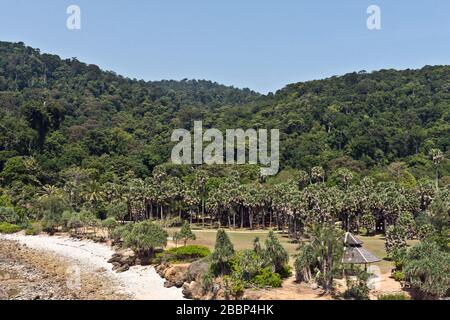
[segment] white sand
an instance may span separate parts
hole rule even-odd
[[[100,269],[105,269],[107,274],[117,286],[118,292],[128,294],[139,300],[179,300],[183,299],[182,290],[177,288],[165,288],[163,285],[165,280],[158,275],[153,267],[149,266],[137,266],[131,267],[129,271],[122,273],[116,273],[112,271],[112,264],[107,262],[115,252],[110,246],[86,240],[78,240],[67,237],[41,235],[37,236],[27,236],[19,234],[12,235],[1,235],[0,240],[3,239],[14,241],[24,244],[31,249],[42,250],[58,255],[72,261],[86,272],[95,272]]]

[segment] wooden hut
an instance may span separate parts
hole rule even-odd
[[[344,234],[344,251],[342,263],[352,265],[357,264],[364,264],[366,271],[367,269],[367,265],[373,263],[381,261],[380,259],[367,250],[363,248],[363,241],[362,241],[349,232]]]

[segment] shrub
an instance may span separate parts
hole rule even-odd
[[[405,294],[401,293],[396,293],[398,294],[386,294],[378,296],[378,300],[410,300],[410,297]]]
[[[12,224],[16,224],[19,222],[20,218],[14,210],[14,209],[7,207],[0,207],[0,222],[4,222]]]
[[[220,275],[229,274],[231,270],[231,263],[235,253],[233,245],[225,231],[223,229],[219,229],[217,233],[214,253],[212,255],[212,259],[211,268],[215,275]]]
[[[118,221],[123,221],[128,214],[128,211],[127,204],[123,202],[120,202],[120,203],[108,205],[106,208],[107,213],[107,217],[109,217],[113,218]]]
[[[234,275],[247,282],[251,282],[254,277],[261,272],[262,269],[270,265],[270,261],[267,261],[264,257],[253,250],[246,250],[237,252],[231,263],[232,265],[232,270]]]
[[[132,228],[133,228],[133,224],[129,223],[129,224],[122,225],[118,225],[117,227],[113,229],[110,235],[111,240],[115,243],[120,243],[123,239],[124,235],[130,232],[131,232]]]
[[[101,226],[107,229],[109,233],[110,234],[118,225],[117,221],[112,217],[110,217],[105,220],[101,222]]]
[[[356,275],[357,279],[356,281],[352,281],[347,279],[347,283],[348,289],[344,293],[343,297],[347,299],[360,300],[369,300],[370,289],[367,284],[370,274],[365,271],[357,271]]]
[[[48,234],[54,234],[57,230],[57,229],[61,224],[61,222],[62,214],[55,212],[51,211],[44,213],[44,217],[42,220],[43,231],[50,233]]]
[[[207,257],[211,254],[210,250],[207,247],[195,245],[190,246],[186,246],[178,248],[173,248],[166,251],[160,254],[158,254],[158,258],[162,261],[171,262],[190,262]]]
[[[281,272],[287,264],[289,260],[289,256],[287,252],[276,237],[273,231],[270,231],[266,240],[265,245],[266,247],[264,251],[268,258],[271,262],[274,272]]]
[[[405,275],[403,271],[396,271],[393,273],[393,277],[395,281],[400,282],[404,281],[405,279]]]
[[[412,286],[419,290],[423,294],[438,297],[444,297],[448,295],[450,290],[450,253],[440,250],[439,244],[428,242],[423,242],[410,249],[407,255],[404,270],[405,276]]]
[[[144,257],[148,257],[153,255],[155,248],[160,247],[166,246],[167,242],[168,233],[160,226],[156,224],[149,221],[145,221],[132,225],[131,229],[124,229],[122,234],[124,247],[130,248],[134,250],[139,256]]]
[[[4,222],[1,222],[0,225],[0,233],[9,234],[17,233],[18,232],[22,230],[22,229],[20,226]]]
[[[292,276],[293,272],[292,271],[292,267],[288,265],[285,265],[278,273],[281,277],[282,279],[286,279]]]
[[[359,284],[352,286],[344,292],[344,298],[346,299],[363,300],[367,300],[369,299],[369,295],[370,289],[364,284],[365,285]]]
[[[190,240],[196,240],[196,236],[195,235],[192,231],[188,222],[184,222],[183,226],[182,226],[181,230],[174,235],[174,240],[176,241],[180,240],[184,242],[184,246],[186,246],[187,242]]]
[[[224,282],[225,292],[227,296],[230,296],[237,300],[241,298],[244,294],[245,287],[243,281],[240,279],[236,277],[232,276],[225,276],[223,280],[224,280]]]
[[[396,226],[389,226],[386,231],[385,243],[385,247],[388,254],[388,256],[392,258],[392,254],[397,250],[407,247],[407,243],[408,231],[404,226],[398,225]]]
[[[277,288],[282,286],[282,281],[281,277],[278,273],[272,272],[271,268],[264,268],[261,272],[261,273],[255,276],[252,282],[256,285],[261,288],[268,287]]]
[[[204,293],[210,292],[211,291],[213,287],[214,275],[209,272],[207,272],[202,275],[200,279],[200,285],[203,292]]]
[[[35,223],[31,225],[26,229],[26,235],[33,236],[38,235],[42,232],[42,228],[40,224],[36,223]]]

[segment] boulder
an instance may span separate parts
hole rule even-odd
[[[127,264],[124,265],[120,267],[115,270],[117,274],[118,273],[122,273],[128,271],[130,268],[131,267]]]

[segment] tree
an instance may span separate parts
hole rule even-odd
[[[272,271],[278,273],[282,272],[286,266],[289,260],[289,256],[287,252],[281,244],[273,231],[270,231],[267,238],[265,242],[265,254],[270,261],[272,266]]]
[[[429,295],[440,298],[450,295],[450,253],[441,250],[437,244],[430,242],[422,242],[409,250],[404,268],[406,279],[408,279],[412,286],[418,289],[425,295]]]
[[[392,257],[397,251],[407,247],[407,243],[408,231],[404,226],[400,225],[394,226],[389,226],[386,231],[385,242],[385,246],[388,256]]]
[[[176,240],[181,240],[184,242],[184,246],[186,246],[187,242],[190,240],[196,240],[196,236],[192,231],[188,222],[184,222],[181,229],[176,235]]]
[[[134,250],[138,256],[143,257],[150,257],[154,254],[155,248],[162,247],[166,246],[167,242],[168,233],[160,226],[152,222],[148,221],[145,221],[134,224],[131,229],[125,229],[123,235],[122,235],[124,247],[130,248]]]
[[[227,234],[223,229],[218,229],[216,239],[215,249],[212,255],[211,268],[215,275],[225,275],[230,273],[231,269],[231,262],[233,258],[235,253],[233,245]]]
[[[438,189],[439,185],[439,167],[440,165],[445,159],[444,155],[441,150],[437,149],[433,149],[430,151],[430,155],[434,164],[436,173],[436,189]]]
[[[325,292],[330,293],[333,289],[333,283],[334,273],[339,270],[342,259],[343,251],[343,231],[331,223],[317,224],[312,225],[308,233],[309,237],[309,242],[299,248],[300,252],[295,263],[296,267],[297,279],[302,279],[309,280],[311,277],[317,279],[319,284],[324,288]]]

